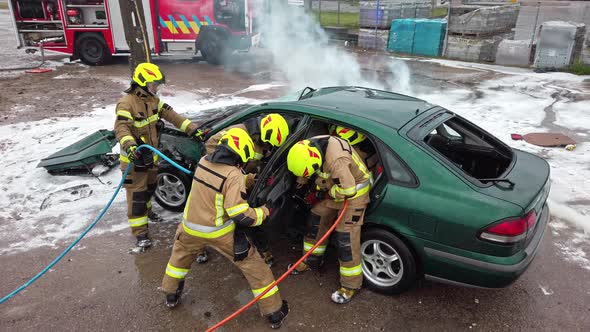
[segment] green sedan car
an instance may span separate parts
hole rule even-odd
[[[307,88],[294,97],[253,106],[240,106],[198,114],[203,128],[211,128],[209,135],[248,118],[270,113],[280,113],[288,120],[291,132],[287,141],[266,160],[249,198],[250,205],[269,204],[274,212],[268,225],[300,225],[309,206],[293,193],[295,179],[287,169],[286,157],[289,147],[304,138],[327,133],[330,126],[339,125],[353,129],[366,135],[373,153],[372,170],[374,179],[362,237],[362,266],[367,286],[379,292],[393,294],[405,291],[420,277],[454,284],[491,288],[505,287],[517,279],[528,267],[538,250],[549,219],[549,211],[546,202],[550,189],[549,164],[537,156],[511,148],[489,133],[451,111],[415,98],[389,92],[357,87],[332,87],[315,90]],[[162,164],[155,198],[162,206],[174,210],[182,210],[192,179],[168,165]],[[188,167],[194,167],[201,154],[202,148],[174,129],[166,127],[161,148],[166,154]]]

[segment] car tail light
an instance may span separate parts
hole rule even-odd
[[[487,227],[480,233],[479,237],[482,239],[494,242],[506,244],[514,244],[526,238],[529,230],[531,231],[534,229],[536,222],[536,212],[533,210],[523,217],[514,219],[508,219],[491,225]]]

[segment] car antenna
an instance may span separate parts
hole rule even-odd
[[[419,115],[418,114],[420,110],[419,107],[417,110],[416,108],[415,115]]]

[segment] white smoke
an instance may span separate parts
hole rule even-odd
[[[378,57],[385,60],[378,60],[372,59],[361,67],[356,54],[344,48],[329,43],[329,37],[311,14],[306,14],[302,8],[284,5],[282,1],[272,1],[270,8],[258,9],[263,46],[271,52],[275,67],[283,73],[289,83],[293,88],[298,89],[308,86],[315,88],[329,86],[344,85],[361,86],[392,91],[407,94],[411,94],[409,69],[405,62],[387,57]]]

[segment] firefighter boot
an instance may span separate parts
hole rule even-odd
[[[163,221],[163,218],[159,215],[151,210],[148,210],[148,218],[153,222],[159,222]]]
[[[147,233],[137,236],[136,239],[137,239],[136,246],[141,248],[144,249],[151,247],[152,243],[151,239],[149,238]]]
[[[344,287],[341,287],[341,288],[334,292],[331,296],[331,298],[334,303],[341,304],[345,304],[350,302],[353,296],[357,294],[358,293],[360,289],[352,289]]]
[[[275,266],[275,260],[270,251],[266,250],[268,251],[264,251],[261,255],[267,265],[271,268],[274,266]]]
[[[196,262],[199,264],[204,264],[208,262],[208,253],[206,249],[199,253],[196,258]]]
[[[323,266],[324,262],[323,257],[315,256],[314,257],[313,255],[308,257],[305,261],[299,264],[291,273],[292,275],[296,275],[304,273],[308,271],[311,271],[318,270]],[[292,264],[289,264],[288,269],[292,268]]]
[[[277,311],[273,313],[268,316],[268,320],[272,329],[279,329],[282,325],[283,322],[287,316],[290,310],[287,301],[283,300],[281,308]]]
[[[179,284],[177,289],[175,293],[166,294],[166,301],[165,303],[168,308],[173,308],[177,306],[180,302],[180,298],[184,287],[184,280],[181,280]]]

